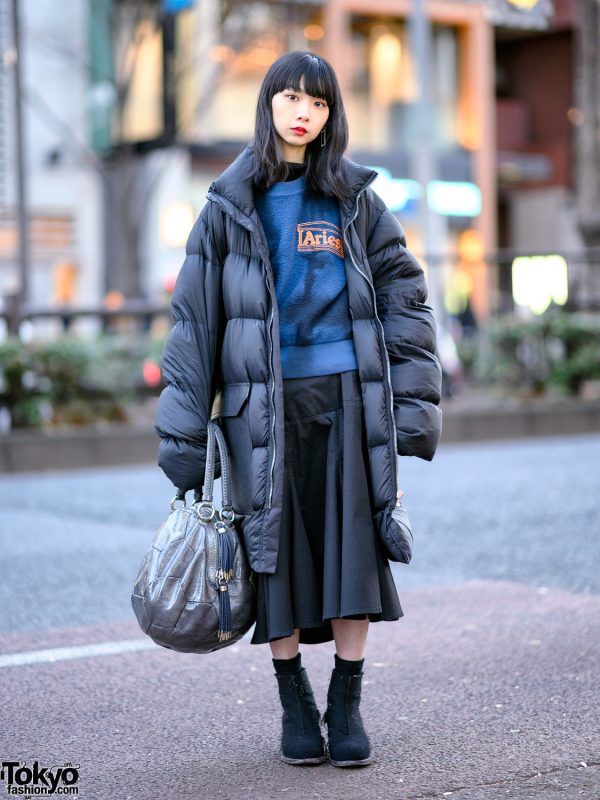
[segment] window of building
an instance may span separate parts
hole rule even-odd
[[[351,19],[349,49],[349,83],[345,97],[353,147],[376,152],[410,148],[416,139],[414,106],[418,96],[418,77],[415,61],[411,51],[408,24],[402,19],[354,15]],[[459,100],[459,86],[458,41],[456,28],[433,24],[429,71],[430,78],[431,126],[434,147],[446,147],[457,144],[457,123]]]

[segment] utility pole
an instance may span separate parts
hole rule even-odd
[[[576,56],[576,75],[575,86],[576,102],[581,114],[581,124],[577,127],[576,136],[577,210],[579,228],[587,248],[600,247],[600,33],[600,2],[596,0],[581,0],[577,5]]]
[[[434,177],[435,163],[431,129],[432,123],[430,86],[429,75],[431,59],[431,25],[426,13],[424,0],[412,0],[412,13],[409,19],[409,41],[417,79],[418,93],[415,105],[415,141],[413,147],[415,163],[415,177],[421,188],[418,211],[423,253],[429,261],[428,266],[428,281],[431,303],[439,322],[443,322],[445,317],[445,309],[442,282],[441,265],[439,247],[434,246],[443,236],[444,229],[436,215],[430,209],[428,199],[428,185]]]
[[[18,259],[20,284],[17,296],[17,313],[21,310],[23,305],[29,299],[29,274],[30,268],[29,233],[24,155],[24,129],[22,115],[21,68],[23,52],[20,33],[19,4],[18,0],[12,0],[12,28],[14,55],[13,68],[15,140],[16,160],[17,192]]]
[[[9,14],[8,6],[4,0],[0,0],[0,232],[6,223],[7,201],[7,181],[6,177],[7,165],[5,133],[5,126],[7,117],[5,105],[6,71],[9,61],[8,33],[7,33]]]

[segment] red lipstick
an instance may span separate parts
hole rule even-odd
[[[307,131],[306,129],[300,126],[290,129],[292,130],[298,134],[300,135],[304,135]]]

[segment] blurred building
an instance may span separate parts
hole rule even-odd
[[[44,305],[62,301],[84,302],[98,297],[102,286],[104,238],[99,222],[102,214],[103,194],[100,174],[90,149],[86,115],[88,47],[88,8],[78,0],[64,0],[57,14],[57,4],[51,0],[19,2],[22,42],[21,74],[24,133],[24,155],[30,243],[29,295],[31,300]],[[13,66],[17,55],[13,38],[10,0],[0,0],[0,234],[0,296],[16,293],[19,285],[17,262],[16,159]]]
[[[266,69],[282,52],[307,48],[331,60],[340,79],[350,125],[349,157],[381,171],[376,189],[404,223],[411,249],[426,260],[435,303],[451,305],[462,292],[479,316],[511,300],[512,272],[483,260],[499,246],[527,251],[582,250],[575,200],[573,131],[579,119],[574,90],[575,3],[570,0],[327,0],[269,2],[265,0],[64,0],[60,16],[51,0],[23,0],[26,120],[30,218],[34,239],[32,295],[39,303],[72,280],[78,301],[97,301],[108,290],[155,299],[180,267],[185,239],[213,178],[236,156],[252,135],[257,93]],[[0,243],[0,292],[15,278],[9,264],[14,235],[10,126],[4,125],[4,163],[10,165],[2,184],[4,211]],[[52,250],[35,237],[51,223],[54,233]],[[3,69],[4,107],[10,109],[10,84]],[[421,102],[420,86],[425,85],[427,104]],[[426,85],[422,79],[424,62],[430,77]],[[9,4],[0,0],[5,16]]]
[[[522,30],[500,26],[495,33],[495,72],[498,196],[498,247],[527,253],[564,254],[568,281],[568,295],[562,294],[564,303],[569,295],[571,303],[580,307],[598,305],[600,295],[590,290],[597,280],[600,265],[588,262],[584,254],[586,243],[582,222],[580,196],[583,188],[578,178],[578,166],[589,179],[598,180],[600,160],[585,158],[580,141],[584,117],[597,117],[599,94],[594,107],[586,107],[580,88],[585,84],[586,92],[598,92],[600,34],[598,4],[568,0],[554,0],[550,24],[543,30]],[[498,275],[499,307],[510,306],[513,273],[506,263]],[[588,55],[582,48],[584,36],[590,36],[596,50],[596,63],[583,67]],[[596,6],[596,25],[584,33],[586,25],[585,6]],[[531,277],[538,282],[535,264],[531,264]]]

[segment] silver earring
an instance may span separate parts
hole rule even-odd
[[[326,144],[326,131],[324,127],[321,132],[321,147],[324,147]]]

